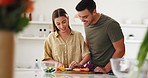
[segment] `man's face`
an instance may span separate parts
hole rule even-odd
[[[86,9],[82,11],[78,11],[78,15],[80,19],[84,24],[84,26],[88,26],[88,25],[92,24],[92,23],[94,19],[93,14],[88,11],[88,9]]]

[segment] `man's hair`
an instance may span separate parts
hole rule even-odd
[[[96,2],[95,4],[94,0],[81,0],[77,5],[75,9],[78,11],[82,11],[86,9],[90,10],[88,11],[92,13],[94,10],[95,8],[96,10]]]

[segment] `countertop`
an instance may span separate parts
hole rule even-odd
[[[113,75],[103,74],[96,74],[88,72],[89,73],[79,73],[73,72],[75,73],[69,72],[57,72],[53,74],[45,74],[43,71],[39,70],[15,70],[14,74],[14,78],[117,78],[117,77]]]

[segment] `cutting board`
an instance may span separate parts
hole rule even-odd
[[[85,72],[79,71],[81,72],[71,71],[57,71],[56,73],[69,74],[94,74],[94,72]]]

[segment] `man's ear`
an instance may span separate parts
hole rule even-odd
[[[94,9],[92,13],[94,15],[98,14],[97,13],[96,9]]]

